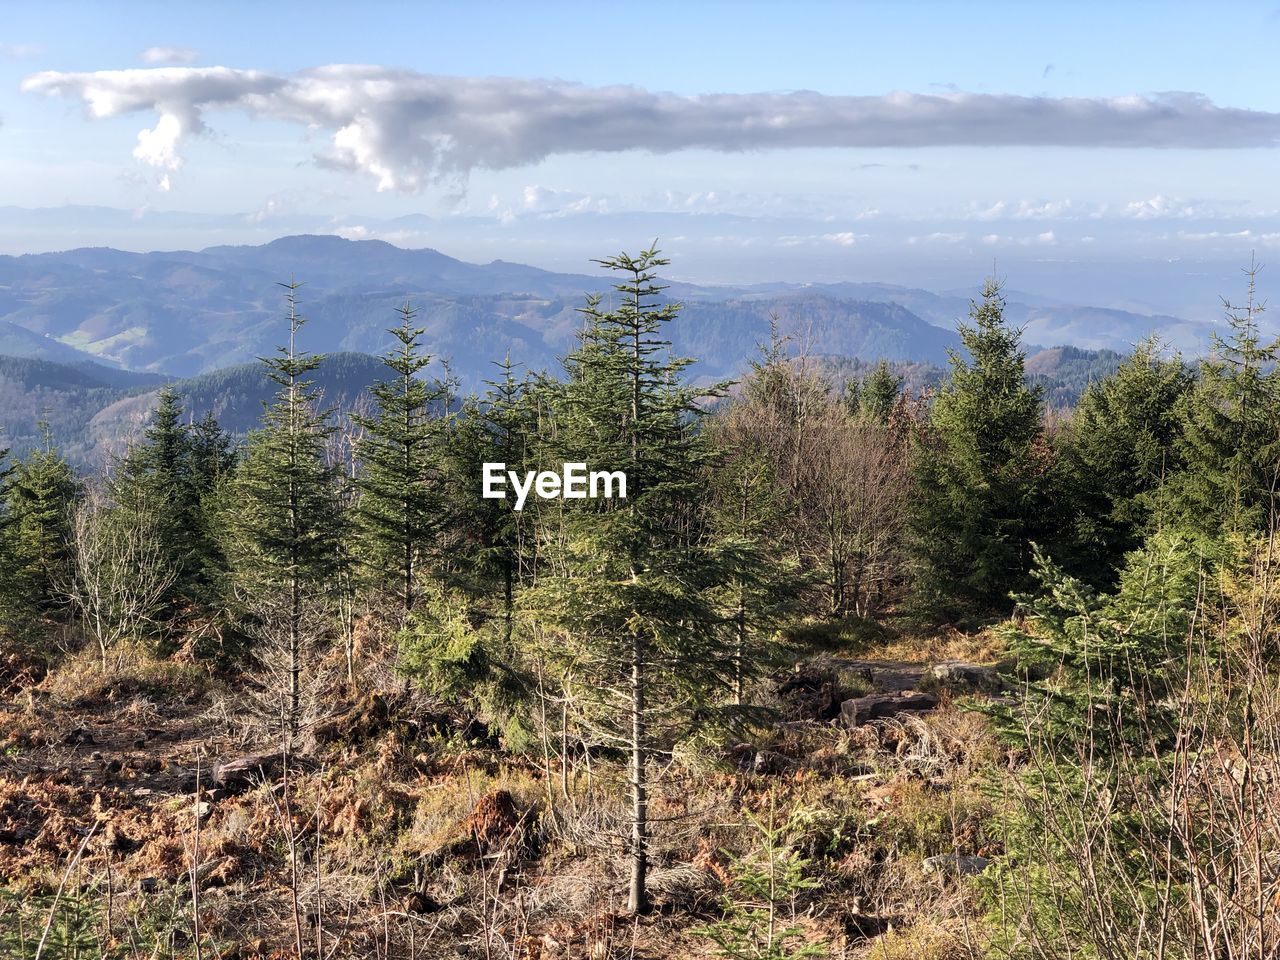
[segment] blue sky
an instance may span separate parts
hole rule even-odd
[[[101,243],[130,248],[258,241],[302,229],[435,247],[475,260],[496,256],[564,267],[661,227],[692,278],[878,279],[887,263],[1135,256],[1236,259],[1280,245],[1280,178],[1275,177],[1280,116],[1280,4],[1267,3],[738,3],[614,3],[4,4],[0,40],[0,207],[51,208],[84,203],[128,212],[118,221],[0,213],[0,253]],[[396,142],[396,123],[425,116],[422,96],[403,112],[370,117],[367,103],[328,123],[360,78],[315,79],[308,71],[334,64],[375,65],[388,89],[436,76],[454,102],[437,132],[452,145],[443,162]],[[212,78],[159,89],[156,71],[195,71],[231,67],[236,103],[211,101]],[[667,139],[666,118],[709,93],[740,95],[727,106],[702,104],[681,119],[678,148],[655,153],[634,146]],[[112,71],[143,70],[111,85],[112,107],[90,120],[85,107]],[[918,118],[927,97],[956,112],[936,139]],[[1055,143],[1044,143],[1046,126],[1073,124],[1083,102],[1101,111]],[[577,90],[594,93],[627,84],[639,93],[576,107]],[[740,137],[768,125],[808,123],[804,136]],[[1125,97],[1145,98],[1152,115],[1127,131]],[[291,89],[252,100],[250,70]],[[475,96],[462,80],[501,77],[498,87]],[[815,90],[819,105],[763,96]],[[896,91],[917,96],[908,104],[876,99]],[[630,110],[636,121],[619,133],[615,121]],[[165,134],[164,111],[174,112],[175,136]],[[171,58],[141,56],[153,48],[170,48]],[[845,136],[860,123],[873,132]]]

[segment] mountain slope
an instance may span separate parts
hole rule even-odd
[[[504,355],[532,369],[549,368],[574,345],[585,294],[602,291],[607,305],[616,276],[556,273],[499,260],[470,264],[430,249],[402,249],[381,241],[353,241],[331,236],[292,236],[260,246],[226,246],[197,251],[134,253],[104,248],[0,258],[0,348],[13,354],[68,360],[92,356],[124,368],[188,376],[245,362],[274,350],[284,333],[280,280],[301,280],[302,309],[309,322],[304,335],[311,349],[379,354],[387,348],[396,308],[408,300],[416,306],[430,352],[447,359],[466,386],[477,386]],[[880,284],[768,285],[752,288],[673,286],[666,293],[686,302],[684,317],[673,329],[678,352],[698,358],[697,375],[716,379],[737,374],[767,335],[772,312],[796,345],[814,354],[940,363],[958,343],[953,324],[968,311],[965,297]],[[1025,325],[1028,343],[1072,343],[1120,350],[1156,327],[1189,341],[1204,331],[1178,320],[1044,302],[1029,296],[1030,305],[1010,299],[1009,317]]]

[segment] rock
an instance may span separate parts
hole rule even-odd
[[[999,689],[1000,685],[999,677],[995,668],[965,661],[955,660],[945,660],[932,665],[926,671],[927,677],[944,685],[962,687],[977,691],[991,692]]]
[[[980,874],[989,865],[990,860],[984,857],[973,855],[950,854],[926,858],[923,862],[924,872],[931,874],[938,874],[966,876]]]
[[[250,755],[216,765],[213,772],[213,785],[217,797],[233,795],[244,792],[263,780],[273,779],[281,768],[282,756],[279,751],[275,752]]]
[[[841,718],[848,727],[855,727],[877,719],[889,717],[905,711],[920,711],[932,709],[938,705],[938,697],[933,694],[911,690],[907,690],[894,694],[874,694],[844,701],[841,705]]]

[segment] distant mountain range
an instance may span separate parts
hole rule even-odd
[[[126,370],[187,377],[242,363],[272,351],[285,336],[280,281],[301,280],[306,346],[318,352],[380,353],[387,348],[396,308],[409,300],[417,310],[431,353],[447,360],[466,386],[477,386],[504,355],[532,369],[552,367],[573,344],[585,294],[610,290],[610,275],[563,274],[499,260],[482,265],[463,262],[430,249],[404,249],[376,240],[351,241],[332,236],[291,236],[260,246],[221,246],[198,251],[138,253],[98,248],[0,258],[0,353],[64,362],[90,359]],[[794,343],[815,355],[941,364],[959,344],[954,325],[968,310],[964,292],[936,292],[879,284],[704,286],[673,284],[667,293],[687,305],[673,332],[676,350],[697,359],[696,375],[716,379],[736,375],[768,335],[771,314]],[[1133,342],[1155,331],[1173,345],[1194,353],[1207,342],[1210,324],[1057,302],[1009,291],[1009,318],[1025,327],[1026,342],[1127,351]]]
[[[156,374],[119,370],[85,360],[67,364],[36,358],[0,355],[0,442],[20,456],[45,442],[44,431],[69,460],[81,466],[100,466],[140,434],[156,404],[158,391],[167,379]],[[168,381],[181,396],[187,416],[194,420],[211,411],[231,434],[241,437],[259,425],[263,409],[277,388],[267,377],[262,363],[255,360],[187,378]],[[1122,358],[1118,353],[1061,347],[1032,354],[1027,360],[1028,380],[1043,385],[1047,404],[1058,407],[1073,404],[1088,383],[1111,372]],[[327,355],[313,376],[327,406],[348,411],[371,385],[389,375],[380,358],[360,353],[340,352]],[[832,356],[819,359],[819,368],[839,388],[846,380],[862,378],[873,365],[871,360]],[[932,363],[900,362],[893,364],[912,393],[939,384],[945,369]]]

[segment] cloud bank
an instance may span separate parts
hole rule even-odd
[[[797,148],[972,147],[1201,148],[1275,147],[1280,139],[1280,114],[1218,106],[1197,93],[1176,93],[1108,98],[1059,98],[953,92],[922,94],[898,92],[877,96],[834,96],[811,92],[678,95],[625,86],[595,87],[558,81],[441,76],[375,66],[331,65],[285,75],[221,67],[168,67],[89,72],[42,72],[28,76],[21,87],[27,92],[80,99],[93,119],[152,112],[158,121],[140,133],[133,155],[143,163],[166,170],[180,168],[182,141],[206,131],[206,113],[237,109],[254,117],[331,131],[330,144],[316,159],[325,166],[374,176],[379,189],[415,192],[432,182],[466,176],[471,170],[510,168],[533,164],[557,154],[643,150],[659,154],[697,148],[725,152]]]

